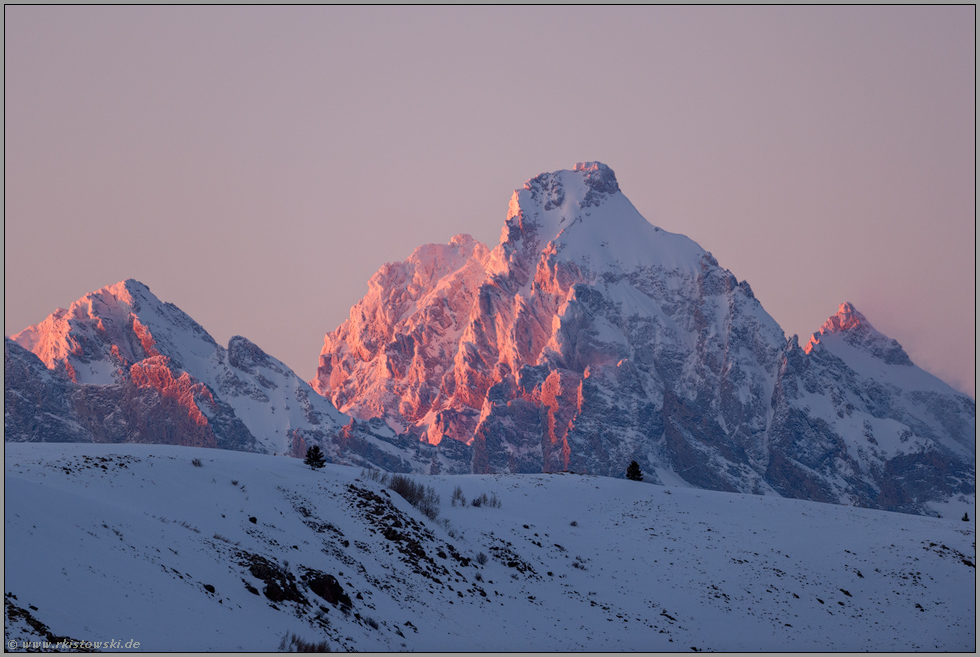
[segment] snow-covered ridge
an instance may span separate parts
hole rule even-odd
[[[297,459],[276,459],[261,455],[158,445],[6,444],[5,449],[5,557],[14,567],[5,572],[5,641],[43,641],[20,613],[29,614],[55,634],[81,641],[138,640],[142,651],[273,651],[287,632],[310,642],[326,641],[331,650],[386,651],[970,651],[976,642],[975,531],[972,507],[938,519],[794,500],[668,487],[598,477],[563,474],[414,477],[441,497],[435,522],[356,468],[331,465],[315,473]],[[497,496],[499,509],[469,504],[481,494]],[[467,503],[451,503],[457,485]],[[958,519],[969,509],[971,522]]]

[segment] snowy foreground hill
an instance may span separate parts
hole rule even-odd
[[[671,487],[574,474],[413,475],[440,495],[439,516],[433,521],[359,469],[331,464],[315,472],[296,459],[224,450],[154,445],[5,443],[5,639],[8,647],[49,640],[139,642],[139,650],[275,650],[287,632],[341,650],[398,651],[708,650],[785,651],[934,650],[973,651],[976,643],[975,524],[958,515],[933,518],[790,499]],[[481,495],[500,500],[499,507],[471,505]],[[460,486],[468,504],[452,505],[454,487]]]

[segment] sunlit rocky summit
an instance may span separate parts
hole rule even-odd
[[[530,179],[511,199],[499,244],[492,249],[466,235],[417,248],[404,262],[385,264],[369,281],[367,295],[351,309],[350,319],[326,335],[316,378],[309,384],[243,337],[222,348],[192,319],[132,279],[104,288],[5,340],[5,441],[163,442],[298,456],[317,443],[332,462],[430,474],[575,472],[620,477],[635,459],[650,482],[734,492],[781,496],[931,515],[946,513],[946,502],[973,503],[975,492],[975,402],[913,364],[899,344],[883,335],[848,302],[801,348],[795,335],[788,339],[751,290],[692,240],[650,225],[623,194],[611,168],[592,161]]]

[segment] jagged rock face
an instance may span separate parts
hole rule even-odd
[[[342,410],[362,419],[376,417],[437,449],[432,466],[455,472],[533,472],[569,470],[622,477],[628,462],[638,460],[649,481],[680,482],[711,489],[789,496],[921,512],[925,502],[972,491],[973,403],[950,389],[907,392],[889,402],[892,414],[920,439],[900,456],[917,464],[907,473],[900,461],[850,449],[856,429],[825,407],[815,410],[792,395],[806,385],[825,397],[863,403],[870,418],[881,417],[885,383],[873,376],[857,377],[824,364],[823,350],[811,346],[832,336],[856,352],[895,368],[915,368],[899,345],[876,332],[852,307],[830,319],[806,351],[787,339],[750,290],[693,241],[649,225],[621,192],[611,169],[596,162],[576,165],[574,170],[539,175],[514,193],[499,244],[491,251],[463,235],[448,244],[421,246],[403,263],[385,265],[371,280],[369,294],[352,309],[350,319],[326,337],[313,387]],[[937,447],[945,430],[957,447]],[[838,364],[859,357],[849,352]]]
[[[382,423],[359,423],[340,413],[283,364],[243,337],[234,336],[225,350],[196,322],[172,304],[160,302],[145,285],[131,279],[94,292],[5,341],[5,440],[10,441],[77,441],[163,443],[303,456],[308,445],[319,444],[331,461],[383,466],[400,472],[422,467],[405,456],[416,453]]]
[[[724,427],[724,458],[741,471],[763,456],[756,442],[765,431],[767,411],[785,340],[780,329],[743,285],[690,239],[663,231],[647,223],[621,193],[611,168],[591,162],[570,170],[539,176],[514,193],[499,245],[490,252],[461,235],[448,246],[422,246],[405,263],[385,266],[372,280],[370,293],[352,310],[351,319],[326,338],[314,387],[357,418],[378,415],[435,445],[451,439],[473,446],[475,471],[573,470],[618,475],[634,457],[654,479],[670,457],[663,414],[665,390],[695,412]],[[689,441],[715,442],[686,427]],[[451,249],[455,259],[425,260]],[[357,371],[374,374],[367,380],[354,375]],[[424,278],[410,272],[434,272]]]
[[[370,279],[368,295],[352,308],[349,321],[327,336],[316,379],[310,383],[317,392],[329,395],[335,406],[360,418],[384,417],[400,428],[424,419],[440,394],[440,385],[445,377],[452,378],[453,362],[465,325],[458,322],[459,318],[467,316],[486,274],[484,266],[488,256],[488,248],[465,235],[458,235],[447,245],[427,245],[419,248],[405,262],[385,265]]]

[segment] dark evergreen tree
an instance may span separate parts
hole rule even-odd
[[[638,464],[634,459],[629,465],[626,471],[626,477],[631,480],[636,481],[643,481],[643,474]]]
[[[308,449],[304,463],[308,465],[315,470],[322,468],[326,463],[325,458],[319,446],[315,445]]]
[[[967,522],[969,521],[969,518],[968,513],[965,512],[963,517],[962,520],[962,521]]]

